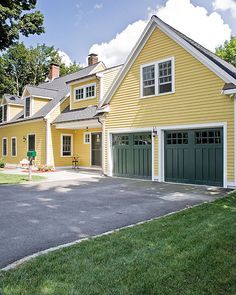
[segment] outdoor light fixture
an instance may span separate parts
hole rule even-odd
[[[27,139],[26,136],[23,136],[23,142],[25,143]]]
[[[153,129],[152,133],[153,137],[156,137],[158,132],[157,127],[153,127]]]

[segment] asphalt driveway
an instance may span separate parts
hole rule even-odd
[[[154,182],[121,179],[115,179],[98,177],[88,178],[81,180],[75,180],[60,182],[48,182],[28,185],[8,186],[0,186],[0,269],[5,266],[23,257],[48,248],[111,230],[155,217],[206,201],[210,201],[222,196],[227,192],[223,189],[208,188],[197,186],[152,183]]]

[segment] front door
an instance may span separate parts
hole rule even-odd
[[[92,133],[92,146],[91,150],[92,158],[92,165],[95,166],[102,166],[102,133]]]

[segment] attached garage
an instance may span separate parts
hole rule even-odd
[[[214,129],[183,130],[165,131],[164,165],[165,175],[165,181],[170,182],[176,182],[185,183],[206,185],[223,186],[223,128],[218,128]]]
[[[115,176],[136,178],[151,179],[152,175],[152,141],[151,132],[149,133],[135,133],[117,134],[113,134],[112,139],[113,170],[113,175]]]

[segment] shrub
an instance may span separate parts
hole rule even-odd
[[[0,168],[5,168],[6,163],[4,158],[1,158],[0,161]]]

